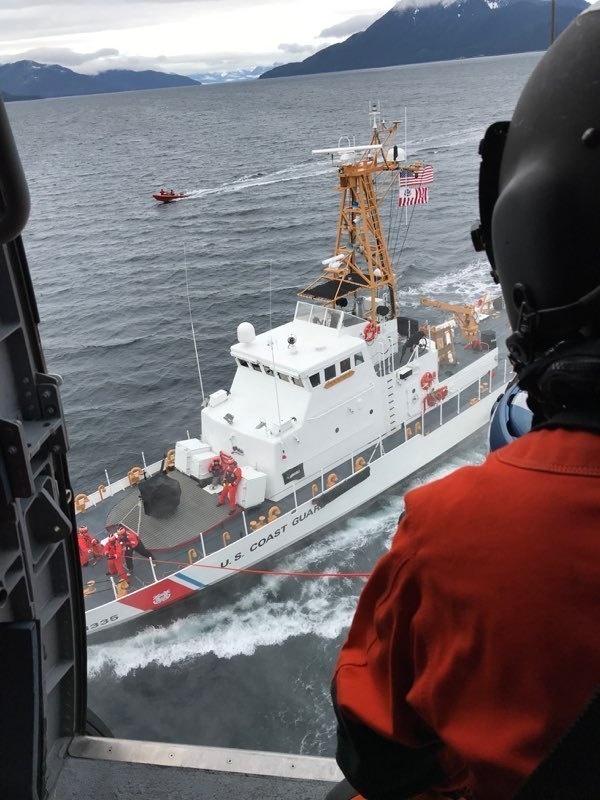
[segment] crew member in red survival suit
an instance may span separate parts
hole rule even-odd
[[[82,567],[88,565],[89,561],[91,546],[91,537],[86,526],[79,526],[77,536],[78,542],[80,563]]]
[[[123,550],[116,534],[112,534],[109,538],[105,546],[104,551],[107,558],[108,566],[108,574],[112,576],[118,576],[119,581],[127,579],[127,575],[123,561]]]
[[[223,476],[223,488],[219,497],[218,506],[223,505],[228,497],[229,499],[230,510],[229,515],[234,514],[236,507],[236,495],[238,485],[242,477],[242,473],[236,461],[232,461],[230,465],[226,466]]]
[[[117,528],[117,537],[122,549],[123,554],[127,567],[128,572],[133,572],[134,566],[133,552],[134,551],[147,558],[153,558],[153,554],[146,549],[139,536],[134,532],[125,528],[122,524]]]
[[[104,551],[97,539],[92,537],[89,533],[88,527],[81,525],[78,529],[78,540],[80,560],[81,566],[87,566],[91,558],[94,559],[92,566],[96,564],[99,558],[103,555]]]
[[[489,454],[483,465],[462,468],[444,478],[409,492],[390,551],[380,560],[364,588],[334,672],[332,693],[338,724],[336,758],[352,789],[370,800],[400,800],[420,795],[502,800],[521,796],[538,774],[531,776],[570,728],[595,691],[600,677],[600,216],[600,3],[596,3],[571,24],[541,59],[521,95],[511,122],[491,125],[481,144],[480,202],[481,226],[472,233],[477,250],[485,248],[495,277],[501,285],[513,333],[506,345],[533,415],[532,431]],[[587,794],[544,794],[553,798],[600,798],[600,770],[597,756],[588,771],[595,788]]]
[[[215,487],[221,483],[223,478],[224,470],[220,457],[213,458],[208,467],[208,470],[212,477],[211,485]]]

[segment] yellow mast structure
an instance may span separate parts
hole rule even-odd
[[[332,307],[346,304],[341,299],[350,295],[365,294],[372,299],[366,318],[376,325],[377,309],[376,296],[384,287],[389,286],[389,317],[397,317],[397,303],[395,279],[381,222],[379,207],[388,194],[400,169],[417,174],[422,166],[419,162],[413,165],[399,164],[405,160],[405,152],[392,144],[399,124],[396,120],[388,127],[380,118],[378,104],[373,104],[370,113],[373,131],[370,144],[363,146],[342,146],[321,150],[313,150],[314,154],[326,153],[339,158],[338,166],[339,190],[341,196],[334,255],[322,262],[324,268],[320,276],[301,292],[298,296],[323,302]],[[384,173],[390,176],[382,192],[377,195],[376,178]]]

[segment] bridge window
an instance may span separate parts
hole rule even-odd
[[[238,363],[240,366],[247,367],[249,366],[248,362],[244,360],[240,359],[238,359]]]
[[[324,375],[325,381],[335,378],[336,374],[336,369],[335,365],[327,366],[324,370]]]
[[[309,379],[312,387],[317,387],[320,383],[320,375],[321,374],[317,373],[310,376]]]
[[[362,353],[356,353],[354,356],[354,360],[355,366],[364,363],[364,357]]]
[[[284,381],[289,382],[290,378],[287,374],[281,373],[279,372],[277,373],[279,378]]]
[[[252,362],[251,366],[252,366],[253,369],[257,371],[261,371],[260,365],[257,363]]]
[[[267,375],[271,376],[274,374],[272,369],[269,367],[265,365],[263,367],[264,371]]]
[[[340,369],[341,373],[343,373],[350,370],[351,368],[351,364],[350,357],[346,359],[342,360],[340,364]]]
[[[298,386],[303,387],[303,383],[302,379],[298,377],[292,376],[292,378],[291,379],[294,384]]]

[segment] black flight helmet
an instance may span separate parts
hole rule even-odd
[[[481,162],[479,191],[481,223],[473,232],[474,247],[486,250],[495,280],[500,281],[513,333],[506,343],[517,370],[562,343],[578,337],[600,336],[600,1],[577,17],[540,60],[520,96],[511,122],[494,123],[487,131],[480,145]]]

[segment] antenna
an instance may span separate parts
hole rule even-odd
[[[197,367],[202,398],[203,402],[205,402],[205,397],[202,378],[197,346],[194,327],[192,313],[189,288],[187,264],[186,249],[184,244],[184,268],[185,274],[186,290],[188,305],[190,321]]]
[[[372,101],[370,104],[370,108],[369,115],[371,122],[371,126],[373,130],[377,130],[379,126],[380,118],[380,105],[379,101]]]
[[[269,345],[271,349],[272,359],[272,368],[275,390],[279,426],[281,429],[281,416],[278,389],[278,381],[275,368],[274,347],[272,333],[272,262],[268,261],[269,269],[269,328],[271,336],[270,335]]]

